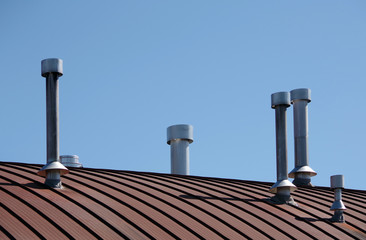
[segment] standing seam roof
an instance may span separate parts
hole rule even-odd
[[[345,211],[346,223],[333,223],[329,221],[333,213],[329,209],[333,201],[333,191],[326,187],[301,187],[292,195],[299,206],[274,205],[267,199],[273,195],[267,191],[273,183],[154,173],[83,168],[70,168],[71,173],[62,177],[64,189],[60,190],[50,189],[43,184],[44,178],[36,174],[42,165],[5,162],[0,162],[0,239],[40,239],[218,239],[366,239],[366,191],[344,189],[343,194],[343,201],[348,209]]]

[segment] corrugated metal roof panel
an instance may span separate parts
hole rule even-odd
[[[62,178],[65,189],[59,190],[44,188],[44,179],[36,174],[42,165],[5,162],[0,162],[0,239],[9,237],[33,239],[45,238],[50,239],[67,239],[71,238],[84,239],[201,239],[355,239],[366,239],[366,191],[343,190],[343,200],[347,208],[345,213],[346,223],[333,223],[329,221],[333,213],[329,209],[333,201],[333,192],[327,187],[300,188],[292,194],[299,207],[284,205],[273,205],[267,199],[273,195],[267,191],[273,183],[153,173],[81,168],[71,169],[71,173]]]

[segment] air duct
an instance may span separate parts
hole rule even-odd
[[[344,216],[343,213],[346,208],[342,201],[342,190],[344,187],[344,176],[342,175],[334,175],[330,177],[331,188],[334,189],[334,201],[330,209],[332,211],[334,211],[334,215],[331,219],[332,222],[345,222]]]
[[[308,146],[308,104],[311,100],[311,90],[307,88],[302,88],[300,89],[296,89],[291,91],[291,103],[293,104],[294,122],[294,130],[295,152],[295,168],[287,175],[291,178],[294,178],[293,184],[297,186],[313,186],[311,183],[311,177],[317,175],[315,171],[309,167]]]
[[[292,192],[296,189],[296,186],[291,183],[288,179],[287,174],[288,170],[287,163],[288,165],[287,154],[287,130],[286,111],[290,104],[290,96],[289,92],[278,92],[271,95],[271,105],[273,109],[275,109],[276,135],[276,152],[277,182],[268,190],[272,193],[277,194],[271,199],[276,203],[285,203],[293,205],[297,205],[296,204],[290,194]]]
[[[61,59],[53,58],[42,60],[41,65],[41,75],[46,78],[46,105],[47,127],[47,163],[44,167],[39,170],[38,175],[46,177],[45,184],[53,188],[62,188],[61,178],[59,177],[69,172],[67,168],[60,162],[59,157],[59,101],[58,78],[63,75],[63,62]]]
[[[178,125],[173,125],[167,128],[167,144],[169,144],[171,148],[171,173],[174,174],[189,175],[189,144],[193,142],[193,126],[185,124],[180,124]]]
[[[60,160],[63,165],[67,167],[75,167],[79,168],[83,167],[81,163],[79,161],[79,156],[75,155],[62,155],[61,157],[60,155]]]

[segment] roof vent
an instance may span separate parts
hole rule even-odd
[[[287,203],[285,204],[296,205],[295,201],[293,199],[290,194],[292,192],[296,189],[296,186],[289,181],[287,174],[288,170],[287,163],[288,165],[287,154],[287,130],[286,111],[290,104],[290,96],[289,92],[278,92],[271,95],[271,105],[274,110],[275,108],[276,130],[276,154],[277,176],[277,182],[268,190],[272,193],[277,194],[270,199],[275,203],[280,204]]]
[[[334,211],[334,215],[331,219],[332,222],[345,222],[343,211],[347,209],[346,208],[342,201],[342,190],[344,187],[344,176],[342,175],[332,175],[330,179],[331,188],[334,189],[334,193],[335,199],[330,209],[332,211]]]
[[[171,173],[174,174],[189,175],[189,144],[193,142],[193,126],[185,124],[181,124],[177,125],[173,125],[167,128],[167,142],[171,147]]]
[[[75,167],[79,168],[83,167],[81,163],[79,161],[79,156],[75,155],[62,155],[61,157],[60,155],[60,160],[63,165],[67,167]]]
[[[307,88],[302,88],[300,89],[296,89],[291,91],[291,103],[293,104],[294,122],[294,130],[295,152],[295,168],[290,172],[288,176],[294,179],[293,183],[297,186],[312,186],[310,177],[317,175],[315,171],[309,167],[308,152],[308,104],[311,100],[311,90]]]
[[[38,175],[46,177],[45,184],[53,188],[62,188],[62,185],[60,177],[61,176],[68,173],[69,171],[59,160],[59,101],[58,78],[63,75],[63,62],[61,59],[53,58],[42,60],[41,65],[41,75],[46,78],[46,105],[47,127],[47,163],[44,167],[39,170]]]

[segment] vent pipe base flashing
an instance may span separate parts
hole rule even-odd
[[[345,223],[345,219],[344,217],[343,210],[336,210],[334,213],[334,214],[330,220],[332,222]]]
[[[270,203],[274,204],[279,205],[285,204],[293,206],[298,206],[298,205],[291,196],[276,194],[276,195],[270,198]]]
[[[50,170],[46,172],[48,173],[47,174],[45,184],[46,185],[51,188],[62,189],[62,185],[60,177],[60,170]]]

